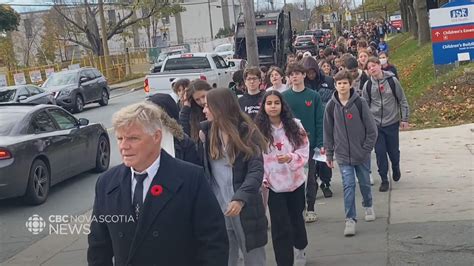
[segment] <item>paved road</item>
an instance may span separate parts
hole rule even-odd
[[[46,217],[53,214],[60,215],[75,215],[84,213],[91,208],[93,201],[95,183],[99,174],[87,172],[72,178],[52,188],[47,202],[39,206],[26,206],[18,199],[12,199],[0,201],[0,263],[13,256],[35,242],[45,237],[47,233],[46,231],[38,235],[32,235],[25,227],[25,223],[30,215],[37,214],[42,217]],[[143,100],[146,97],[143,91],[130,92],[119,89],[112,91],[111,98],[108,106],[102,108],[97,104],[92,104],[86,107],[84,112],[76,115],[77,118],[85,118],[89,119],[91,123],[100,122],[108,129],[112,140],[114,136],[111,127],[112,125],[111,120],[112,114],[124,106]],[[111,166],[117,165],[120,161],[115,141],[111,141]]]

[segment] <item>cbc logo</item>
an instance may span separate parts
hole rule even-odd
[[[33,234],[36,235],[42,232],[46,226],[46,222],[43,219],[43,218],[36,214],[30,216],[25,224],[27,229]]]

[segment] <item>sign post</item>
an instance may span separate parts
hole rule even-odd
[[[437,73],[448,65],[456,65],[463,61],[474,61],[474,4],[468,4],[466,5],[462,5],[438,8],[438,9],[430,9],[430,22],[433,53],[434,64]]]

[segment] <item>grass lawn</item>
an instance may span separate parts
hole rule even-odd
[[[436,78],[433,63],[432,48],[431,43],[418,47],[417,40],[413,39],[408,32],[393,36],[389,41],[390,53],[389,61],[397,67],[400,79],[411,108],[411,121],[415,128],[438,127],[466,123],[472,123],[474,120],[474,106],[471,100],[474,90],[473,86],[469,85],[469,82],[463,81],[464,71],[465,68],[474,68],[474,63],[467,64],[453,70],[442,76]]]

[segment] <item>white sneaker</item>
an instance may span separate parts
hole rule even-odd
[[[374,180],[371,173],[370,175],[369,173],[370,184],[373,185],[374,185]]]
[[[373,207],[365,207],[365,221],[374,221],[376,218],[375,214],[374,209]]]
[[[346,219],[344,232],[344,236],[354,236],[355,234],[356,221],[353,219]]]
[[[305,266],[306,264],[306,258],[305,249],[301,250],[294,248],[294,266]]]
[[[318,218],[316,212],[314,211],[307,211],[305,215],[305,222],[307,223],[311,223],[317,221]]]

